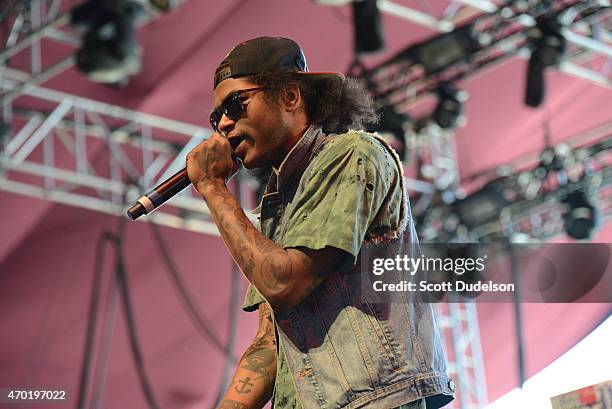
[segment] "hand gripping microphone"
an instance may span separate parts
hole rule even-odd
[[[131,220],[135,220],[144,214],[148,214],[160,206],[175,195],[191,184],[190,180],[188,177],[186,167],[169,178],[141,197],[128,209],[127,214]]]

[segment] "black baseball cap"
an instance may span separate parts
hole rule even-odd
[[[234,47],[216,69],[214,79],[214,89],[224,80],[228,78],[237,78],[262,73],[273,72],[295,72],[300,74],[334,78],[344,81],[344,75],[336,72],[310,72],[303,52],[299,45],[291,39],[279,37],[259,37],[241,43]]]

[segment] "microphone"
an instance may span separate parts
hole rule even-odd
[[[187,169],[184,168],[172,176],[138,199],[127,211],[127,215],[131,220],[135,220],[144,214],[148,214],[160,206],[175,195],[191,184],[187,174]]]

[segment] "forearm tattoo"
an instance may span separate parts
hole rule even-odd
[[[232,404],[243,405],[237,401],[246,402],[248,407],[260,407],[271,397],[276,374],[276,360],[277,356],[274,326],[270,309],[265,303],[260,305],[259,312],[259,330],[254,340],[242,357],[238,368],[233,378],[225,399],[219,408],[232,408]]]
[[[265,298],[267,294],[279,292],[286,288],[292,277],[292,267],[290,257],[286,250],[277,245],[262,234],[253,227],[238,203],[225,186],[216,185],[209,188],[204,197],[222,236],[237,263],[245,275],[260,291]]]
[[[250,380],[263,380],[264,384],[268,385],[274,382],[276,367],[277,352],[276,349],[276,339],[271,311],[264,303],[260,308],[259,313],[260,330],[256,338],[243,355],[240,365],[241,369],[246,369],[257,374]]]

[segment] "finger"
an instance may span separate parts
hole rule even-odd
[[[213,132],[211,139],[227,139],[224,135],[219,132]]]
[[[190,155],[191,155],[195,158],[197,154],[198,153],[204,150],[206,145],[207,140],[204,140],[200,142],[190,151]]]

